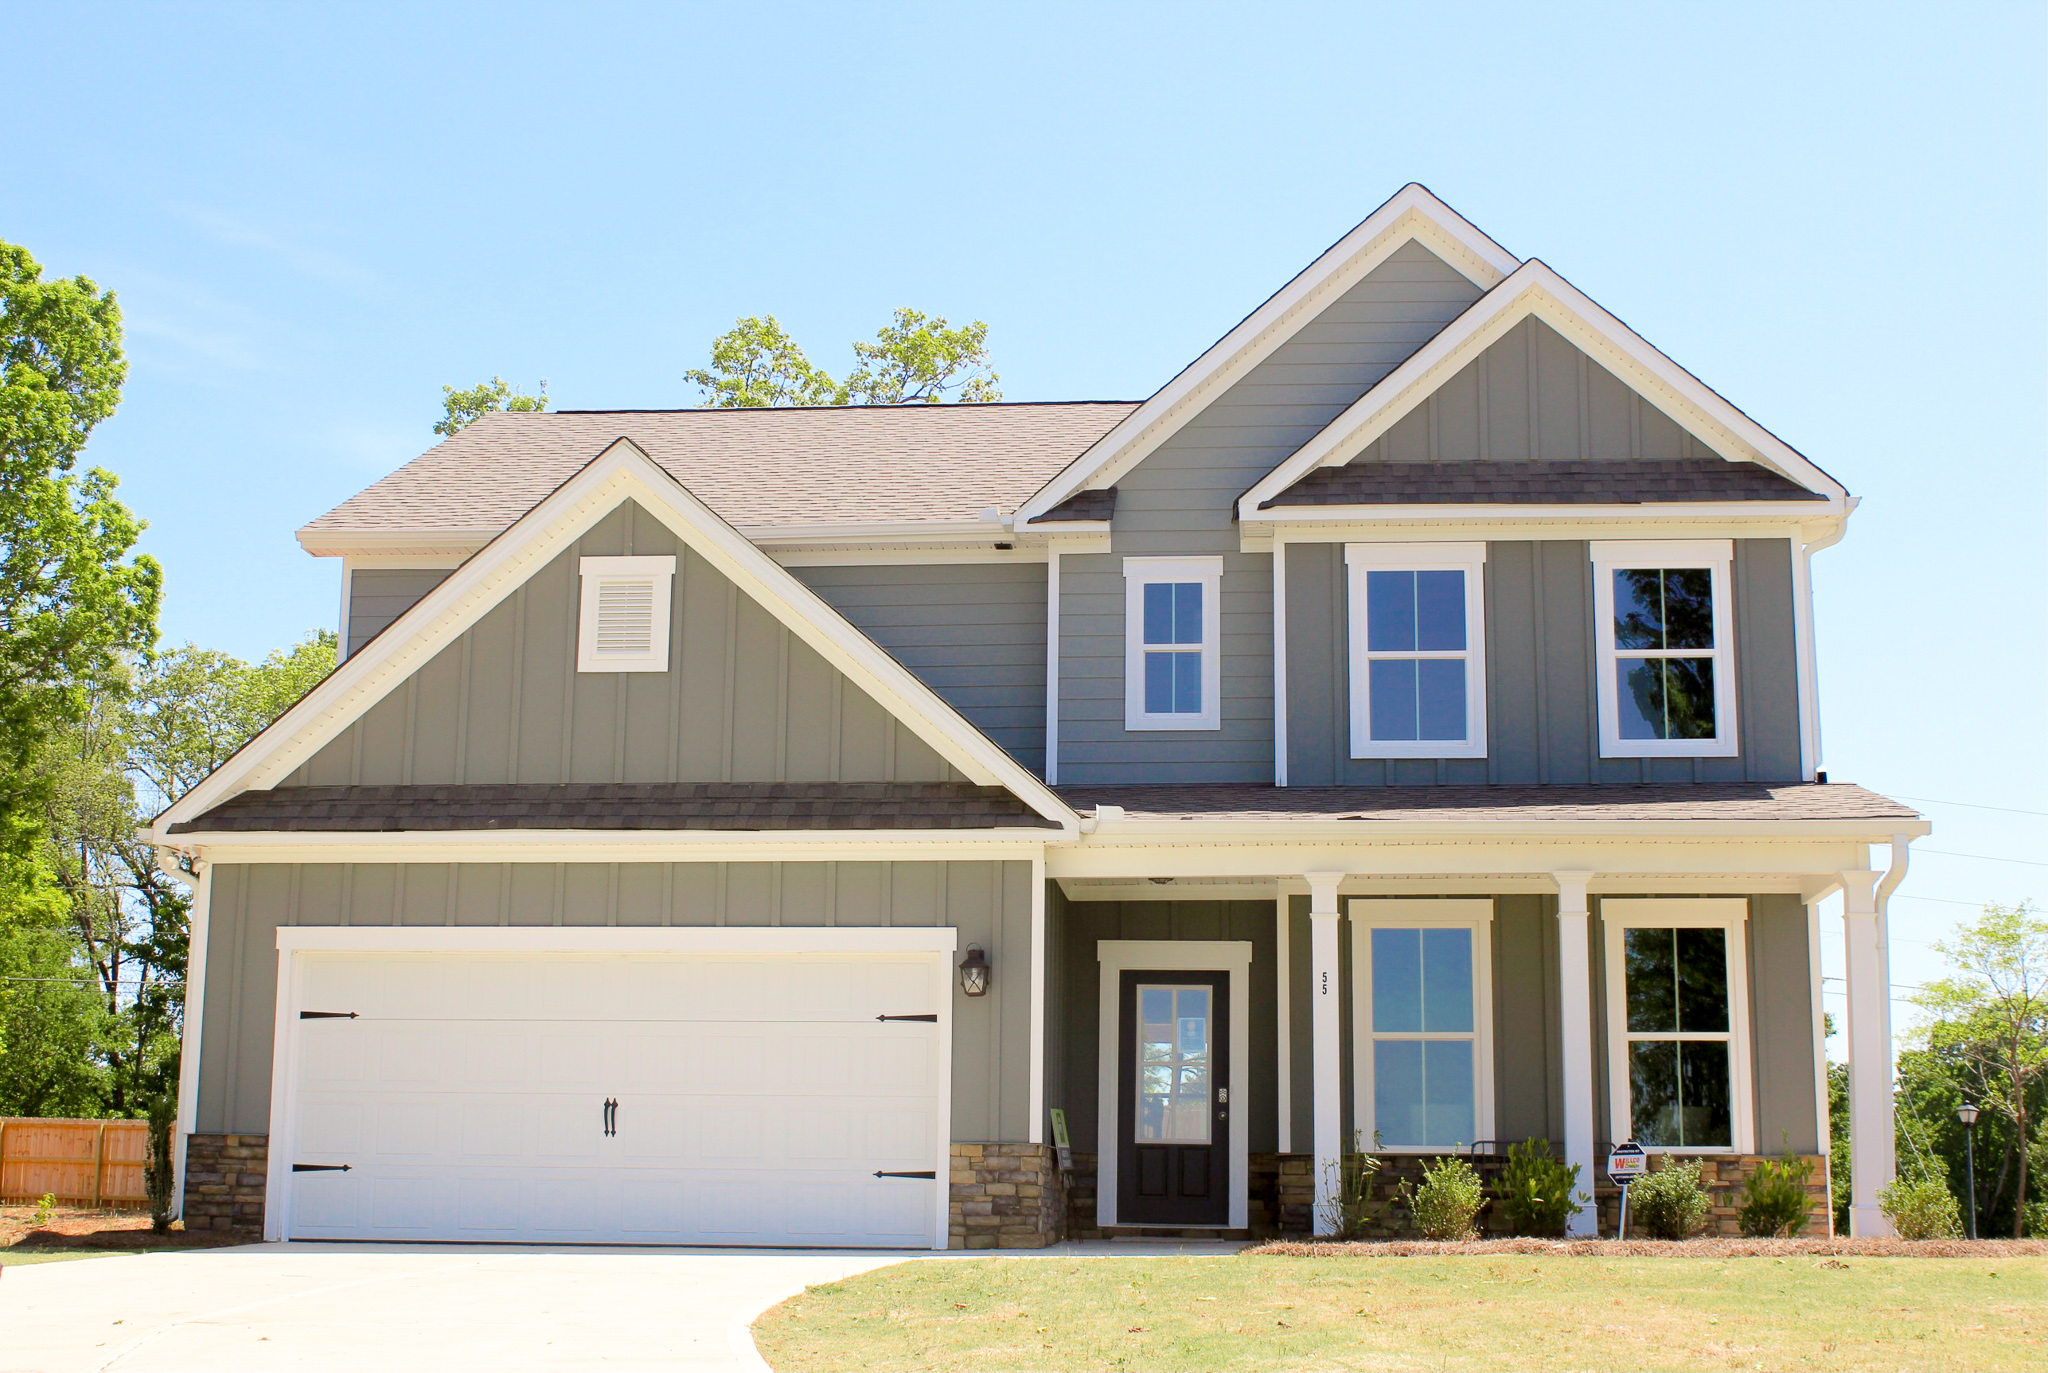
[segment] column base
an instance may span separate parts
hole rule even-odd
[[[1896,1229],[1877,1205],[1853,1205],[1849,1208],[1850,1234],[1852,1238],[1896,1238]]]

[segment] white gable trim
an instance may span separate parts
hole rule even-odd
[[[1205,406],[1270,355],[1332,302],[1410,241],[1419,242],[1483,289],[1492,289],[1520,265],[1516,258],[1423,187],[1413,183],[1405,186],[1023,504],[1014,519],[1019,529],[1082,490],[1107,488],[1151,454]]]
[[[1846,514],[1844,487],[1653,346],[1539,260],[1530,259],[1479,300],[1245,494],[1238,503],[1240,520],[1271,520],[1280,512],[1259,509],[1317,467],[1343,465],[1366,449],[1493,343],[1531,315],[1549,325],[1727,460],[1759,463],[1830,499],[1829,507],[1808,508],[1808,516]]]
[[[636,500],[704,558],[977,785],[1005,787],[1071,834],[1079,820],[1047,787],[973,727],[946,702],[653,462],[632,442],[622,437],[472,557],[379,636],[155,820],[152,838],[173,845],[168,826],[194,818],[234,794],[275,786],[622,502]]]

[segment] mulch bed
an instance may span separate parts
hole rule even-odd
[[[1785,1239],[1706,1238],[1680,1242],[1595,1240],[1558,1241],[1522,1238],[1466,1242],[1390,1241],[1337,1242],[1273,1241],[1243,1251],[1251,1255],[1326,1258],[1378,1258],[1512,1255],[1593,1257],[1775,1258],[1810,1257],[2008,1258],[2048,1256],[2048,1240],[2011,1240]]]
[[[64,1207],[55,1208],[46,1222],[37,1226],[34,1206],[0,1206],[0,1248],[20,1247],[26,1249],[76,1248],[114,1250],[215,1247],[252,1242],[252,1236],[212,1231],[187,1232],[181,1226],[161,1235],[153,1231],[148,1213]]]

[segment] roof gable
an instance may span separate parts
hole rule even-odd
[[[275,787],[411,677],[601,520],[629,500],[651,514],[689,548],[841,673],[856,683],[971,784],[1006,788],[1042,816],[1070,828],[1075,817],[1044,785],[974,728],[932,691],[655,464],[630,440],[618,439],[485,546],[374,640],[157,819],[154,828],[160,842],[173,825],[193,819],[241,791]]]
[[[1421,245],[1483,290],[1494,287],[1518,266],[1516,259],[1420,185],[1410,184],[1398,192],[1028,499],[1017,512],[1018,526],[1046,515],[1081,492],[1109,488],[1191,422],[1197,415],[1324,313],[1327,308],[1411,242]]]
[[[1672,427],[1659,429],[1670,459],[1711,458],[1759,466],[1832,503],[1847,501],[1840,484],[1591,300],[1539,260],[1531,258],[1248,491],[1239,502],[1239,517],[1252,520],[1315,470],[1343,466],[1374,455],[1405,462],[1399,427],[1459,379],[1474,376],[1470,369],[1529,320],[1541,322],[1525,331],[1531,349],[1540,348],[1548,335],[1570,345],[1654,409]],[[1605,445],[1573,423],[1571,460]],[[1544,456],[1541,426],[1525,424],[1522,433],[1535,435],[1520,458]],[[1640,441],[1645,428],[1638,419],[1630,444]],[[1473,435],[1474,447],[1484,447],[1484,436]],[[1442,454],[1463,459],[1487,454]],[[1561,437],[1556,457],[1566,461]],[[1412,439],[1418,427],[1410,424],[1405,435]]]

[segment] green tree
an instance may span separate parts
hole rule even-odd
[[[84,719],[93,693],[118,680],[123,658],[153,645],[161,579],[155,560],[132,552],[143,523],[113,496],[118,480],[105,470],[73,471],[92,430],[115,411],[126,372],[117,299],[84,277],[44,282],[40,266],[24,248],[0,241],[0,840],[19,852],[33,843],[37,816],[51,781],[37,761],[52,731]]]
[[[856,368],[840,383],[811,362],[774,316],[743,318],[711,344],[711,368],[686,371],[684,378],[699,387],[704,404],[713,408],[734,408],[1000,401],[999,378],[990,365],[986,344],[987,326],[980,320],[955,329],[944,319],[903,307],[872,341],[855,342]]]
[[[542,380],[537,394],[517,393],[508,382],[494,375],[490,381],[463,391],[443,385],[445,416],[433,426],[433,433],[446,437],[452,437],[485,414],[497,411],[526,412],[546,411],[548,403],[547,380]]]

